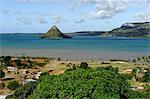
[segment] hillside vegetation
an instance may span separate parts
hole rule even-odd
[[[112,31],[107,32],[101,35],[108,36],[115,36],[130,37],[150,37],[150,22],[142,22],[140,23],[126,23],[121,26],[121,27],[113,29]]]
[[[16,90],[13,95],[8,96],[7,99],[16,99],[14,98],[22,99],[26,98],[31,99],[100,99],[128,99],[148,99],[149,96],[148,93],[142,93],[130,90],[130,86],[126,79],[127,78],[123,75],[118,73],[118,69],[117,68],[107,67],[99,67],[95,69],[88,68],[88,67],[83,69],[82,67],[78,68],[75,68],[67,70],[64,74],[56,75],[43,74],[37,82],[38,83],[34,83],[28,84]]]

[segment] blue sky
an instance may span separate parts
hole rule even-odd
[[[131,22],[141,22],[150,21],[150,0],[0,0],[0,33],[43,33],[48,31],[52,25],[56,25],[63,32],[89,31],[103,31],[103,30],[107,31],[120,26],[124,23]]]

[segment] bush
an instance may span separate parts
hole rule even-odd
[[[16,81],[13,81],[9,82],[9,83],[7,87],[8,88],[11,90],[14,90],[18,88],[19,86],[18,82]]]
[[[5,76],[5,72],[2,71],[4,70],[0,70],[0,78],[4,78]]]
[[[0,89],[2,89],[6,86],[5,85],[4,83],[0,83]]]
[[[88,64],[86,62],[82,62],[80,65],[80,69],[81,68],[85,69],[88,68]]]
[[[7,66],[10,64],[11,56],[4,56],[2,57],[5,64]]]
[[[14,94],[12,95],[7,96],[6,99],[27,99],[27,98],[35,89],[37,85],[37,82],[30,82],[21,87],[15,90]]]
[[[142,82],[150,82],[150,72],[146,72],[144,76],[139,80]]]

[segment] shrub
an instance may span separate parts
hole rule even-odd
[[[150,72],[146,72],[144,76],[139,80],[142,82],[150,82]]]
[[[88,68],[88,64],[86,62],[82,62],[80,65],[80,69],[81,68],[85,69]]]
[[[17,81],[13,81],[9,82],[9,83],[7,87],[8,88],[11,90],[14,90],[19,87],[19,85]]]
[[[9,56],[4,56],[2,57],[5,64],[7,67],[10,63],[11,57]]]
[[[0,70],[0,78],[4,78],[5,76],[5,72],[2,71],[4,70]]]
[[[37,82],[30,82],[21,87],[15,90],[14,94],[12,95],[7,96],[6,99],[27,99],[27,98],[35,89],[37,85]]]
[[[6,86],[5,85],[2,81],[2,83],[0,83],[0,89],[2,89]]]

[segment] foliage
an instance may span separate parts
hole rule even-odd
[[[0,70],[0,78],[4,78],[5,76],[5,72],[2,71],[4,70]]]
[[[14,94],[12,95],[7,96],[7,98],[5,99],[27,99],[27,98],[31,93],[32,95],[32,93],[36,87],[37,86],[37,82],[30,82],[21,87],[15,90]]]
[[[149,22],[143,22],[141,23],[136,24],[138,23],[131,23],[128,25],[124,26],[123,24],[121,27],[113,29],[111,32],[110,30],[108,34],[114,36],[130,37],[149,37],[150,26]],[[129,26],[131,25],[130,24],[133,25],[134,26]]]
[[[0,83],[0,89],[2,89],[6,86],[5,85],[2,81],[2,83]]]
[[[150,70],[148,73],[147,71],[143,77],[142,77],[140,81],[143,82],[150,82]]]
[[[21,60],[17,59],[18,60],[14,60],[17,66],[17,68],[21,69],[26,68],[32,68],[33,66],[32,62],[29,60],[27,60],[27,63],[21,63]]]
[[[11,89],[9,90],[14,90],[18,88],[19,86],[18,82],[16,81],[12,81],[8,83],[7,88]]]
[[[150,94],[150,84],[149,86],[148,84],[144,86],[144,88],[145,92],[149,92]]]
[[[82,62],[80,65],[80,69],[81,68],[85,69],[88,68],[88,64],[86,62]]]
[[[17,66],[21,66],[22,65],[21,60],[17,59],[18,60],[14,60]]]
[[[40,79],[36,82],[27,84],[24,86],[16,90],[13,95],[8,96],[7,99],[27,99],[25,98],[32,99],[58,99],[80,99],[84,98],[89,99],[135,99],[148,99],[149,95],[148,93],[143,93],[130,90],[129,85],[129,84],[126,80],[125,76],[122,75],[118,73],[118,68],[113,68],[109,66],[110,67],[99,67],[95,69],[89,68],[85,69],[81,68],[72,69],[71,71],[67,71],[63,74],[57,75],[50,75],[46,73],[43,73],[40,77]]]
[[[129,98],[130,99],[149,99],[150,95],[149,93],[143,93],[145,92],[141,93],[143,92],[134,91],[130,90],[127,94],[127,95]]]
[[[11,58],[11,56],[2,56],[4,62],[6,66],[8,66],[10,62]]]
[[[48,63],[36,63],[36,65],[40,66],[41,67],[42,67]]]
[[[30,97],[29,95],[29,99],[41,98],[45,99],[50,98],[61,98],[63,99],[68,97],[69,99],[72,98],[77,98],[81,99],[84,98],[88,98],[97,99],[101,97],[102,98],[112,98],[116,99],[117,98],[121,98],[122,95],[125,95],[129,88],[129,85],[125,79],[125,77],[124,76],[117,73],[115,69],[109,68],[97,68],[96,70],[88,69],[77,68],[76,70],[68,71],[63,74],[55,76],[53,75],[45,75],[40,78],[40,82],[38,83],[37,87],[31,95]]]

